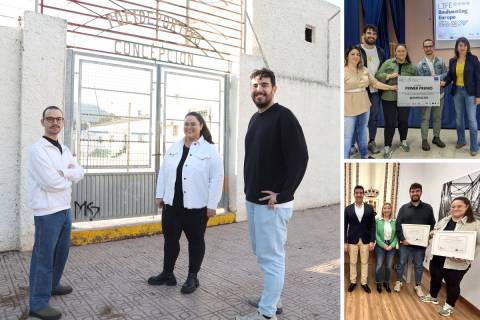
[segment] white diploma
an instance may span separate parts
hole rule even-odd
[[[435,231],[432,242],[432,253],[433,255],[457,258],[461,259],[470,260],[474,260],[476,241],[476,231]]]
[[[412,245],[415,245],[424,247],[428,246],[429,235],[430,231],[430,225],[418,224],[402,224],[402,228],[405,239]]]
[[[398,79],[398,88],[397,105],[406,107],[435,106],[440,106],[440,76],[400,76]]]

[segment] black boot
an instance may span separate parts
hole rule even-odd
[[[184,284],[183,284],[181,289],[181,293],[185,294],[189,294],[195,291],[199,286],[199,281],[196,273],[189,273],[187,279]]]
[[[168,272],[162,271],[162,273],[156,276],[153,276],[148,279],[148,284],[153,285],[161,285],[165,284],[168,286],[175,286],[177,283],[177,281],[173,273],[174,272]]]
[[[391,290],[388,282],[385,282],[383,285],[388,293],[391,293]]]
[[[376,286],[377,292],[380,293],[382,292],[382,288],[381,283],[377,283]]]

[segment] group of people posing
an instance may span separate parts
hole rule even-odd
[[[411,244],[405,236],[401,225],[407,224],[428,225],[431,231],[430,239],[436,231],[477,231],[476,252],[480,248],[480,221],[475,219],[470,201],[464,197],[456,197],[450,204],[450,214],[436,223],[432,208],[429,204],[421,201],[422,187],[419,183],[412,183],[409,189],[410,202],[401,206],[395,219],[392,210],[392,204],[387,202],[382,205],[381,214],[376,214],[372,206],[364,202],[364,188],[360,185],[355,186],[354,191],[355,202],[345,208],[344,217],[345,252],[349,255],[350,282],[347,291],[352,292],[357,287],[357,261],[360,254],[360,267],[361,271],[360,282],[361,286],[365,292],[372,293],[368,283],[368,266],[369,252],[374,251],[376,260],[375,275],[376,289],[378,293],[386,292],[391,294],[390,277],[396,252],[398,252],[398,261],[396,269],[396,280],[393,290],[399,293],[404,285],[404,271],[409,259],[413,259],[415,278],[414,289],[421,302],[439,304],[438,294],[442,286],[442,279],[446,284],[446,300],[443,307],[439,309],[439,315],[448,316],[454,311],[455,304],[460,295],[460,284],[464,276],[470,268],[472,261],[450,257],[431,255],[427,258],[431,278],[429,293],[425,295],[422,289],[423,264],[426,257],[426,247]]]
[[[250,121],[245,139],[244,181],[246,198],[246,206],[251,246],[263,273],[263,292],[248,299],[248,303],[257,308],[252,314],[236,316],[236,320],[251,320],[276,319],[276,314],[283,312],[280,298],[283,289],[285,273],[285,247],[287,236],[287,226],[293,212],[294,194],[306,171],[308,156],[306,141],[299,122],[290,110],[273,101],[277,89],[275,75],[270,69],[254,70],[250,77],[251,97],[257,109]],[[175,286],[178,282],[173,272],[180,249],[180,238],[183,230],[188,240],[189,265],[187,278],[180,290],[183,294],[192,294],[201,285],[198,278],[205,252],[205,233],[209,217],[214,216],[223,191],[224,175],[223,162],[204,119],[199,113],[190,112],[184,118],[184,136],[166,151],[158,176],[155,201],[157,206],[162,209],[162,225],[164,236],[164,255],[162,272],[146,280],[150,286],[162,285]],[[60,282],[68,258],[72,217],[70,208],[72,183],[83,179],[84,171],[73,157],[69,149],[57,139],[64,125],[63,111],[56,106],[50,106],[43,111],[41,123],[44,128],[44,135],[31,149],[28,168],[30,191],[30,205],[34,212],[35,228],[35,241],[31,260],[29,298],[29,315],[40,319],[53,320],[61,318],[61,312],[50,306],[49,302],[51,295],[66,295],[72,293],[73,288]]]
[[[379,112],[382,107],[384,119],[384,141],[383,158],[390,159],[393,152],[392,143],[396,126],[400,136],[400,149],[406,152],[410,151],[407,135],[409,126],[408,121],[411,107],[397,106],[397,82],[399,76],[440,76],[441,90],[440,106],[421,107],[421,146],[424,151],[429,151],[428,133],[431,117],[433,125],[433,144],[440,148],[445,148],[445,144],[440,138],[444,100],[444,88],[452,83],[451,92],[454,102],[457,137],[456,148],[460,149],[466,145],[464,116],[467,115],[470,138],[470,154],[475,157],[478,152],[478,125],[476,115],[477,106],[480,102],[480,63],[476,55],[472,55],[469,40],[463,37],[457,39],[454,50],[454,57],[450,59],[448,69],[443,59],[434,53],[434,40],[426,39],[422,42],[425,55],[416,65],[412,63],[405,44],[397,44],[393,58],[387,59],[383,49],[375,45],[377,38],[377,28],[372,25],[366,25],[363,30],[362,43],[348,48],[345,53],[344,72],[344,158],[349,159],[351,155],[358,152],[361,159],[373,158],[370,154],[379,154],[380,150],[375,142]]]

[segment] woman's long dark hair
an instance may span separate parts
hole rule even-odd
[[[351,51],[356,50],[358,51],[361,56],[361,52],[359,48],[355,46],[351,46],[346,50],[344,58],[344,66],[347,66],[348,64],[348,57]],[[359,62],[356,67],[358,68],[356,69],[362,69],[363,67],[363,63],[361,57],[359,61]]]
[[[461,196],[457,197],[452,200],[452,203],[457,200],[461,201],[466,205],[468,206],[466,212],[465,211],[465,215],[467,218],[467,223],[470,223],[475,221],[475,218],[473,212],[473,208],[472,208],[470,200],[468,198]]]
[[[408,64],[411,64],[411,60],[408,53],[408,49],[406,45],[404,44],[398,44],[395,49],[396,52],[396,48],[400,47],[400,46],[404,47],[407,53],[406,55],[406,59],[405,59]]]
[[[461,42],[467,46],[467,51],[466,55],[467,57],[470,53],[471,55],[471,49],[470,44],[467,38],[463,37],[461,37],[457,39],[455,44],[455,48],[454,50],[456,58],[458,59],[459,57],[458,47]]]
[[[214,144],[213,139],[212,141],[212,136],[208,128],[204,119],[200,113],[196,112],[190,112],[186,114],[185,118],[189,116],[193,116],[199,121],[202,126],[202,128],[200,132],[200,134],[208,143],[213,144]]]

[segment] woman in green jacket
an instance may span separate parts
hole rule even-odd
[[[383,91],[381,96],[384,115],[384,158],[391,158],[393,152],[392,147],[392,142],[397,122],[401,142],[400,146],[403,151],[409,152],[410,148],[407,142],[408,124],[408,120],[410,111],[410,107],[397,107],[397,91]],[[386,60],[380,67],[375,76],[379,81],[391,85],[397,85],[398,76],[413,76],[417,75],[416,65],[412,64],[408,54],[405,44],[399,44],[395,50],[395,58]]]
[[[376,271],[375,278],[378,292],[382,293],[382,283],[387,292],[391,293],[390,284],[390,275],[397,244],[397,239],[395,221],[392,217],[392,207],[390,203],[384,203],[382,210],[382,217],[376,219],[376,243],[375,247],[376,265]],[[382,280],[382,267],[384,267],[384,277],[382,282]]]

